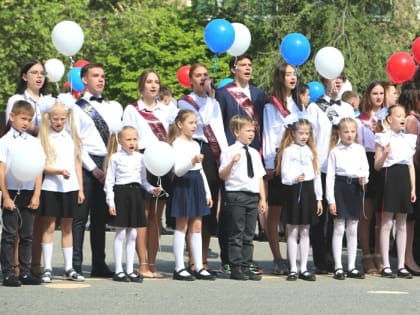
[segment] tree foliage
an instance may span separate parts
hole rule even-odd
[[[227,64],[230,56],[226,54],[215,56],[206,48],[203,37],[204,27],[213,18],[225,18],[232,22],[241,22],[251,30],[252,42],[248,53],[254,57],[254,82],[270,93],[273,69],[280,60],[279,45],[284,36],[292,32],[302,33],[310,40],[312,51],[309,60],[299,68],[300,79],[305,82],[319,79],[313,64],[314,56],[319,49],[326,46],[335,46],[343,52],[346,62],[345,70],[353,85],[360,93],[372,79],[386,79],[385,66],[387,58],[395,51],[408,51],[419,27],[416,17],[415,1],[394,0],[392,10],[386,12],[389,21],[378,19],[377,13],[388,8],[380,5],[387,1],[353,0],[329,0],[307,1],[277,0],[192,0],[192,7],[185,7],[182,0],[83,0],[37,0],[36,5],[30,0],[3,0],[0,4],[0,57],[3,62],[0,68],[0,103],[3,109],[8,99],[14,92],[19,69],[25,61],[35,58],[44,61],[51,58],[60,58],[69,70],[71,63],[70,58],[62,56],[55,50],[51,40],[51,32],[55,24],[63,20],[74,20],[84,29],[85,41],[82,50],[75,56],[75,60],[85,59],[104,63],[106,67],[107,82],[106,93],[111,99],[116,99],[124,105],[138,97],[137,82],[139,75],[144,69],[153,68],[161,75],[162,84],[171,86],[177,98],[186,92],[177,82],[176,73],[181,66],[195,62],[202,62],[208,66],[212,76],[219,80],[229,76]],[[57,92],[55,86],[50,86],[51,92]]]

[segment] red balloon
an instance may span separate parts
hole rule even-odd
[[[91,63],[90,62],[86,60],[81,60],[77,61],[76,63],[74,63],[73,67],[79,67],[81,68],[87,64]]]
[[[179,84],[186,88],[190,88],[191,86],[191,84],[189,78],[190,65],[185,65],[181,67],[180,67],[178,71],[177,72],[177,77]]]
[[[386,71],[388,76],[394,84],[399,84],[412,79],[414,74],[416,70],[416,66],[414,61],[412,57],[408,53],[404,52],[396,52],[390,56],[387,62],[386,67]]]
[[[417,37],[413,43],[412,46],[412,55],[413,55],[416,62],[420,64],[420,37]]]

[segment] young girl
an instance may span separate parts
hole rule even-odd
[[[415,176],[413,162],[413,156],[415,152],[416,140],[416,135],[403,133],[405,126],[405,111],[403,107],[399,105],[395,105],[388,108],[388,116],[386,119],[390,128],[383,133],[379,134],[376,140],[375,169],[380,172],[382,181],[380,187],[383,187],[379,194],[378,213],[379,211],[382,217],[380,232],[380,240],[383,263],[384,267],[381,272],[382,277],[393,278],[395,277],[391,269],[389,259],[389,240],[393,217],[396,216],[397,237],[396,235],[397,246],[398,268],[397,276],[401,278],[412,278],[412,275],[407,270],[404,265],[405,261],[406,233],[406,223],[407,215],[413,212],[412,203],[416,201],[415,184]]]
[[[173,275],[173,279],[191,281],[195,279],[192,274],[185,269],[184,258],[185,235],[188,228],[190,237],[190,244],[195,266],[194,276],[198,279],[209,280],[214,280],[216,277],[203,268],[202,255],[202,247],[201,228],[202,216],[209,214],[212,203],[211,195],[205,174],[202,168],[202,164],[203,156],[200,152],[200,145],[192,138],[197,128],[197,119],[195,114],[192,110],[181,109],[178,114],[173,125],[169,129],[168,142],[172,144],[175,152],[174,178],[171,211],[172,216],[176,218],[176,229],[174,233],[173,244],[176,265]]]
[[[146,170],[143,159],[143,155],[137,151],[137,130],[131,126],[125,126],[118,133],[118,143],[122,146],[117,152],[117,140],[114,133],[112,137],[109,146],[107,170],[104,188],[106,195],[106,201],[109,207],[109,213],[111,217],[108,223],[116,228],[114,243],[115,269],[113,280],[121,282],[142,282],[143,278],[142,276],[133,271],[134,257],[136,244],[137,228],[146,229],[147,223],[145,216],[142,192],[142,187],[150,193],[158,195],[161,190],[159,187],[153,187],[147,180]],[[126,239],[126,272],[124,272],[122,264],[123,244]]]
[[[41,188],[41,206],[37,214],[42,218],[42,252],[44,263],[44,271],[41,277],[42,282],[51,283],[52,275],[53,236],[56,219],[60,217],[62,238],[62,246],[65,268],[65,276],[70,280],[83,281],[84,277],[73,269],[72,262],[73,253],[72,226],[73,217],[78,207],[84,200],[81,167],[81,141],[77,132],[73,118],[74,99],[68,94],[60,94],[57,99],[46,97],[41,98],[39,105],[43,114],[39,134],[46,156],[46,165],[44,171],[45,176]],[[70,127],[68,133],[66,126]]]
[[[330,214],[334,216],[334,228],[332,241],[332,245],[335,267],[334,278],[338,280],[343,280],[345,279],[341,261],[343,236],[346,230],[347,249],[348,255],[348,270],[347,277],[352,278],[363,279],[365,275],[355,268],[357,248],[357,227],[363,200],[363,188],[367,180],[369,173],[369,166],[363,146],[355,142],[357,137],[357,125],[355,120],[351,118],[342,118],[337,125],[333,126],[331,137],[331,149],[328,160],[328,164],[326,180],[326,197],[328,201]]]
[[[282,183],[289,186],[282,218],[287,225],[288,235],[287,240],[290,271],[287,280],[292,281],[297,280],[297,263],[296,265],[298,238],[299,240],[301,257],[299,278],[309,281],[315,281],[315,275],[311,273],[307,270],[307,261],[309,253],[309,226],[317,221],[317,216],[322,215],[322,189],[317,156],[314,141],[311,124],[307,119],[303,118],[298,119],[296,115],[290,115],[287,121],[287,128],[282,140],[276,159],[277,164],[275,171],[277,175],[281,174]]]

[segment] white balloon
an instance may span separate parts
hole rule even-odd
[[[331,47],[324,47],[318,51],[315,57],[314,64],[315,62],[315,67],[319,74],[323,77],[327,79],[334,79],[338,77],[344,68],[344,58],[341,52],[337,48]]]
[[[240,23],[232,23],[233,29],[234,27],[235,37],[234,41],[232,45],[227,51],[230,55],[235,56],[239,56],[245,53],[248,49],[250,45],[251,41],[251,34],[248,28],[244,25]]]
[[[10,169],[12,174],[18,181],[22,182],[26,182],[35,180],[37,176],[41,174],[44,168],[45,164],[45,154],[43,149],[39,140],[35,141],[25,141],[29,143],[19,146],[13,151],[10,164]]]
[[[61,60],[54,58],[47,60],[45,64],[45,68],[47,73],[47,76],[50,82],[59,82],[62,78],[64,74],[65,70],[65,67]]]
[[[55,25],[52,32],[52,40],[55,47],[59,52],[66,56],[74,56],[81,48],[84,42],[84,35],[83,31],[80,26],[76,23],[72,21],[63,21]]]
[[[145,165],[149,172],[156,176],[162,176],[166,174],[170,171],[173,166],[175,162],[175,158],[174,153],[172,146],[165,142],[159,141],[147,147],[144,153],[144,161]]]

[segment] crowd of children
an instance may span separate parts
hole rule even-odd
[[[45,68],[39,61],[32,61],[22,66],[16,94],[8,101],[6,130],[0,141],[0,188],[2,192],[2,226],[0,259],[4,286],[47,283],[53,280],[53,234],[58,219],[61,227],[65,278],[75,281],[84,281],[82,266],[83,256],[84,225],[90,214],[93,277],[109,277],[118,282],[142,282],[143,278],[160,278],[156,263],[164,209],[174,222],[173,249],[175,264],[172,278],[180,281],[215,280],[220,272],[235,280],[261,280],[263,272],[254,261],[253,242],[256,227],[266,233],[273,256],[273,275],[287,275],[287,280],[316,281],[316,274],[332,273],[338,281],[346,278],[364,279],[366,274],[378,274],[387,278],[410,278],[420,272],[413,256],[414,223],[417,217],[416,188],[419,184],[418,175],[420,82],[412,81],[404,83],[399,100],[396,86],[388,82],[374,81],[369,84],[362,100],[354,91],[343,91],[344,73],[333,80],[321,79],[327,92],[314,102],[310,102],[309,86],[298,80],[295,67],[282,62],[274,71],[272,95],[268,97],[262,90],[250,84],[253,58],[243,55],[231,59],[229,67],[235,81],[216,91],[205,64],[192,64],[189,75],[192,91],[177,103],[154,70],[146,70],[140,76],[138,84],[139,99],[125,107],[104,97],[105,77],[103,64],[91,63],[83,67],[81,74],[87,90],[77,102],[68,94],[59,94],[57,98],[44,95],[47,82]],[[28,182],[16,179],[10,166],[15,150],[29,142],[42,148],[46,160],[43,173]],[[143,158],[144,151],[159,140],[172,145],[175,163],[169,173],[159,178],[148,171]],[[105,262],[105,223],[115,228],[114,250],[115,272],[111,272]],[[211,236],[218,236],[222,269],[217,272],[208,266],[207,256]],[[389,258],[390,234],[394,217],[396,221],[396,238],[398,262],[396,275],[392,270]],[[279,239],[280,222],[284,225],[287,236],[287,253],[280,254]],[[343,269],[342,254],[344,234],[347,247],[347,266]],[[313,250],[314,272],[307,267],[311,244]],[[356,260],[358,242],[363,252],[361,269]],[[134,269],[135,251],[139,257],[139,269]],[[184,260],[184,247],[189,251],[188,267]],[[122,263],[124,244],[126,255],[125,270]],[[371,254],[371,238],[376,246]],[[372,219],[376,229],[371,234]]]

